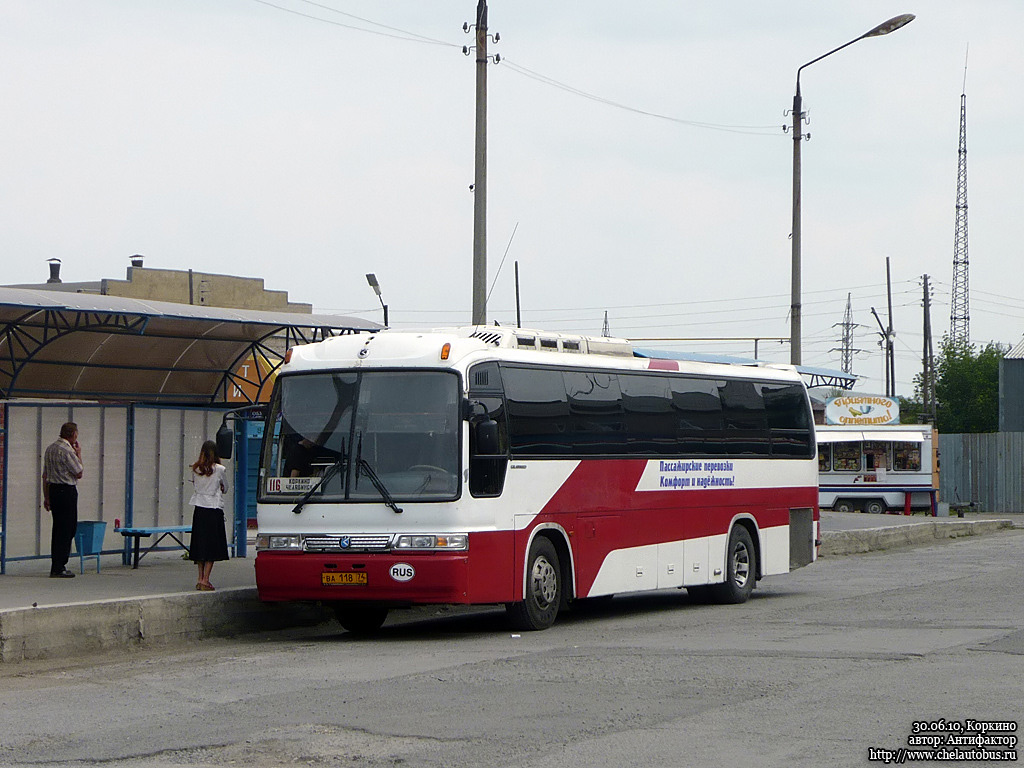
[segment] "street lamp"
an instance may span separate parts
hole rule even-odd
[[[791,244],[792,254],[791,310],[791,365],[801,365],[801,184],[800,143],[803,137],[801,126],[803,118],[800,85],[800,74],[803,69],[863,39],[888,34],[906,25],[916,17],[912,14],[904,14],[886,21],[864,34],[810,61],[798,68],[792,111],[793,155],[792,222]]]
[[[385,328],[389,327],[388,316],[388,306],[383,301],[380,286],[374,273],[369,273],[365,275],[369,285],[374,291],[381,303],[383,311],[383,319]]]

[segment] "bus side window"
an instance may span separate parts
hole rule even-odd
[[[725,442],[725,435],[722,405],[717,381],[702,378],[672,377],[670,383],[678,452],[682,455],[724,456],[728,454],[728,447]]]
[[[626,453],[634,455],[647,455],[672,454],[677,452],[676,425],[670,380],[665,376],[633,373],[619,373],[619,381],[622,395],[626,432]]]
[[[769,455],[771,448],[764,399],[760,389],[755,382],[740,380],[729,380],[719,383],[719,391],[721,399],[724,425],[730,453],[740,454]]]
[[[771,444],[771,455],[808,457],[813,449],[812,443],[811,416],[809,412],[807,397],[803,385],[798,383],[786,384],[763,383],[760,386],[764,401]]]
[[[493,421],[497,424],[498,452],[503,455],[482,455],[484,446],[477,446],[478,435],[472,417],[469,426],[469,492],[474,497],[498,497],[502,493],[507,470],[510,439],[508,415],[505,408],[503,372],[496,362],[491,361],[478,364],[469,369],[467,379],[468,399],[483,406],[485,412],[484,419]],[[488,453],[494,448],[488,446]]]
[[[573,452],[577,455],[597,455],[622,454],[626,452],[625,413],[623,407],[618,376],[613,372],[562,371],[570,413],[569,426]]]
[[[508,406],[509,435],[512,452],[519,456],[560,456],[571,455],[573,451],[569,405],[561,371],[556,369],[531,368],[508,366],[501,366],[501,374]]]

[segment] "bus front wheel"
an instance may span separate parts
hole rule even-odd
[[[562,597],[562,579],[558,556],[554,546],[548,538],[537,537],[531,546],[527,562],[527,575],[523,602],[510,603],[505,606],[514,629],[530,631],[547,629],[553,624],[558,613]]]
[[[381,628],[388,616],[388,607],[372,603],[352,603],[344,602],[333,605],[336,618],[343,628],[352,634],[372,634]]]
[[[833,506],[833,511],[844,513],[850,513],[855,511],[855,507],[852,501],[845,499],[840,499],[835,502]]]
[[[713,585],[708,589],[716,602],[727,604],[736,604],[746,602],[753,590],[755,584],[757,571],[757,556],[750,533],[744,525],[735,525],[729,537],[726,561],[726,579],[724,583]]]

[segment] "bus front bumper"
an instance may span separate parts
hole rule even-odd
[[[411,552],[360,554],[288,553],[259,551],[255,561],[256,580],[259,598],[264,601],[367,601],[407,604],[467,603],[471,601],[468,592],[468,557],[466,553]]]

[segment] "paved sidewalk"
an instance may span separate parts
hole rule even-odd
[[[211,579],[217,588],[215,592],[195,591],[196,566],[181,558],[180,550],[148,553],[137,570],[122,564],[120,554],[102,555],[98,574],[95,559],[86,561],[83,574],[77,557],[68,562],[75,579],[49,579],[49,560],[10,561],[6,575],[0,576],[0,663],[33,659],[64,658],[116,649],[186,642],[202,638],[314,625],[331,619],[330,611],[317,605],[261,603],[256,595],[253,557],[233,559],[215,565]],[[1009,528],[1024,528],[1024,514],[996,515],[969,513],[963,518],[824,512],[820,518],[823,542],[819,555],[825,558],[904,546],[931,543],[939,539],[994,533]]]
[[[48,577],[50,564],[49,559],[8,562],[6,575],[0,576],[0,611],[15,608],[51,606],[64,604],[192,592],[195,588],[197,569],[193,563],[182,559],[182,550],[149,553],[141,560],[138,570],[122,564],[120,554],[101,555],[98,574],[95,558],[86,559],[82,574],[79,558],[73,554],[67,566],[75,575],[75,579],[52,579]],[[255,588],[254,557],[232,559],[215,565],[210,580],[218,589]]]

